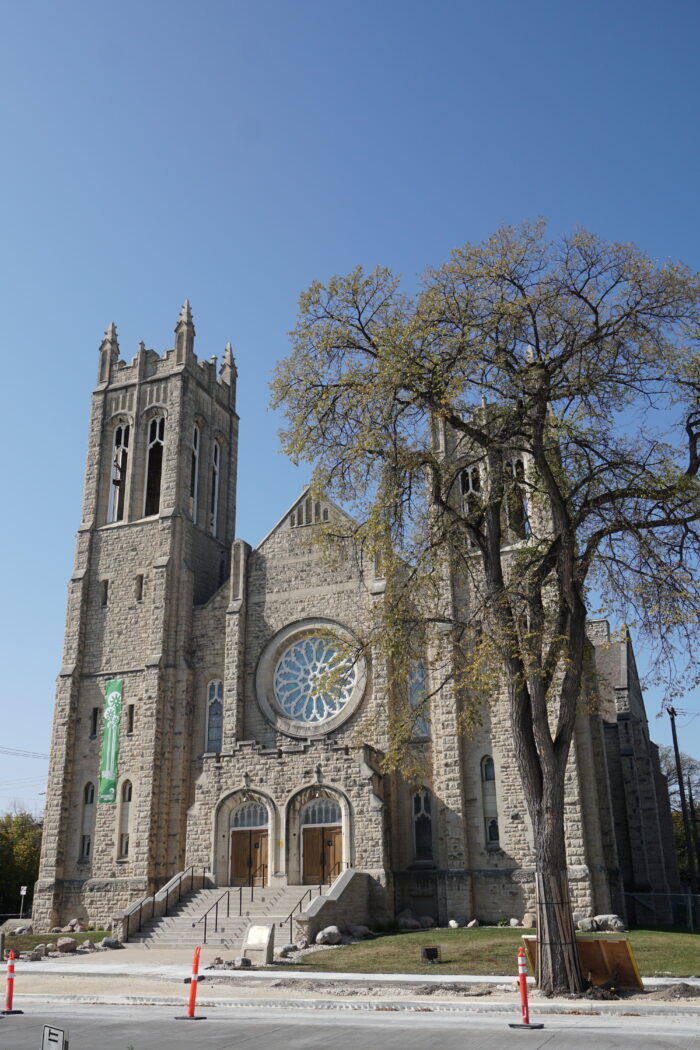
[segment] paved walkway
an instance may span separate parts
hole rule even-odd
[[[199,971],[207,980],[200,985],[198,999],[203,1004],[244,1008],[264,1005],[273,1009],[405,1010],[442,1012],[510,1012],[518,1009],[517,979],[500,976],[434,974],[412,974],[312,973],[280,968],[273,970],[208,970],[221,949],[203,947]],[[130,946],[121,950],[33,962],[17,961],[15,991],[18,1002],[61,1002],[115,1004],[175,1003],[184,1001],[188,992],[183,980],[191,973],[192,952],[188,950],[172,949],[151,950]],[[644,1002],[642,996],[618,1001],[576,1000],[576,1011],[609,1015],[629,1013],[668,1015],[696,1015],[700,1021],[700,1001]],[[574,1008],[571,1000],[552,1001],[532,996],[531,1010],[542,1013],[561,1013]],[[644,981],[647,991],[679,983],[678,978],[651,978]],[[474,986],[490,987],[490,994],[484,998],[474,996]],[[700,978],[685,981],[700,988]]]

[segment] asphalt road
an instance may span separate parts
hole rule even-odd
[[[541,1050],[700,1050],[700,1034],[697,1017],[579,1017],[572,1015],[542,1016],[543,1030],[511,1030],[503,1015],[450,1015],[334,1010],[324,1011],[218,1007],[206,1008],[206,1020],[190,1021],[174,1020],[180,1008],[62,1004],[28,1005],[23,1016],[0,1017],[0,1050],[41,1050],[43,1025],[48,1024],[68,1030],[71,1050],[273,1050],[326,1050],[333,1045],[348,1050],[481,1050]]]

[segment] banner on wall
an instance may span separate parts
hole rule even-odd
[[[107,682],[105,688],[104,726],[100,769],[99,792],[98,796],[99,802],[114,803],[116,799],[117,769],[121,713],[123,680],[115,679]]]

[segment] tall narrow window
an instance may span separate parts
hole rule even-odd
[[[507,521],[507,526],[513,538],[525,540],[530,534],[526,496],[524,463],[521,458],[517,457],[506,464],[505,474],[506,492],[505,500]]]
[[[219,443],[215,441],[212,447],[212,462],[211,479],[210,502],[210,520],[209,524],[210,530],[213,536],[217,535],[218,506],[219,494],[220,468],[220,447]]]
[[[80,860],[85,862],[91,860],[92,852],[92,842],[95,814],[95,788],[93,782],[87,782],[83,791],[83,801],[81,827],[80,850]]]
[[[199,461],[200,439],[200,430],[198,425],[194,423],[192,436],[191,459],[190,494],[190,513],[193,521],[196,525],[197,519],[198,488],[199,478]]]
[[[102,607],[107,606],[108,602],[109,590],[109,582],[106,578],[101,581],[101,603]]]
[[[129,735],[133,734],[134,730],[134,704],[129,704],[127,708],[127,734]]]
[[[409,692],[409,703],[412,722],[412,735],[414,739],[428,739],[430,735],[429,723],[427,715],[426,704],[427,689],[426,684],[426,669],[424,659],[411,661],[408,686]]]
[[[431,794],[428,790],[423,788],[413,795],[413,816],[415,860],[424,862],[433,860],[432,817],[432,801]]]
[[[130,823],[130,815],[132,796],[133,793],[132,784],[129,780],[125,780],[121,785],[119,823],[118,852],[119,859],[126,859],[129,855]]]
[[[165,418],[161,416],[151,419],[148,425],[146,475],[146,480],[144,502],[144,517],[158,514],[160,507],[160,498],[163,460],[164,438]]]
[[[218,679],[209,683],[208,690],[207,717],[206,752],[220,752],[222,747],[223,705],[223,682]]]
[[[99,711],[99,707],[93,707],[91,712],[90,727],[90,737],[93,738],[97,736],[98,727]]]
[[[109,523],[121,521],[124,515],[130,427],[126,424],[122,424],[116,427],[114,436],[110,491],[109,495],[108,518]]]
[[[500,836],[498,822],[495,767],[492,757],[487,755],[482,758],[481,765],[482,795],[486,847],[499,847]]]
[[[143,599],[144,574],[137,574],[135,578],[134,585],[134,597],[137,602],[141,602]]]

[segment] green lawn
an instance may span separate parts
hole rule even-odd
[[[46,934],[5,935],[5,950],[13,949],[17,951],[29,951],[38,944],[54,945],[59,937],[74,937],[79,944],[89,939],[96,944],[107,936],[111,936],[110,931],[100,930],[94,930],[78,933]]]
[[[381,973],[499,975],[515,978],[517,974],[517,950],[521,943],[522,929],[480,927],[475,929],[437,930],[379,936],[375,939],[308,955],[296,969],[312,972],[335,971]],[[700,976],[700,935],[652,930],[635,930],[628,934],[642,976]],[[438,945],[443,959],[440,964],[430,965],[422,962],[420,948],[426,945]]]

